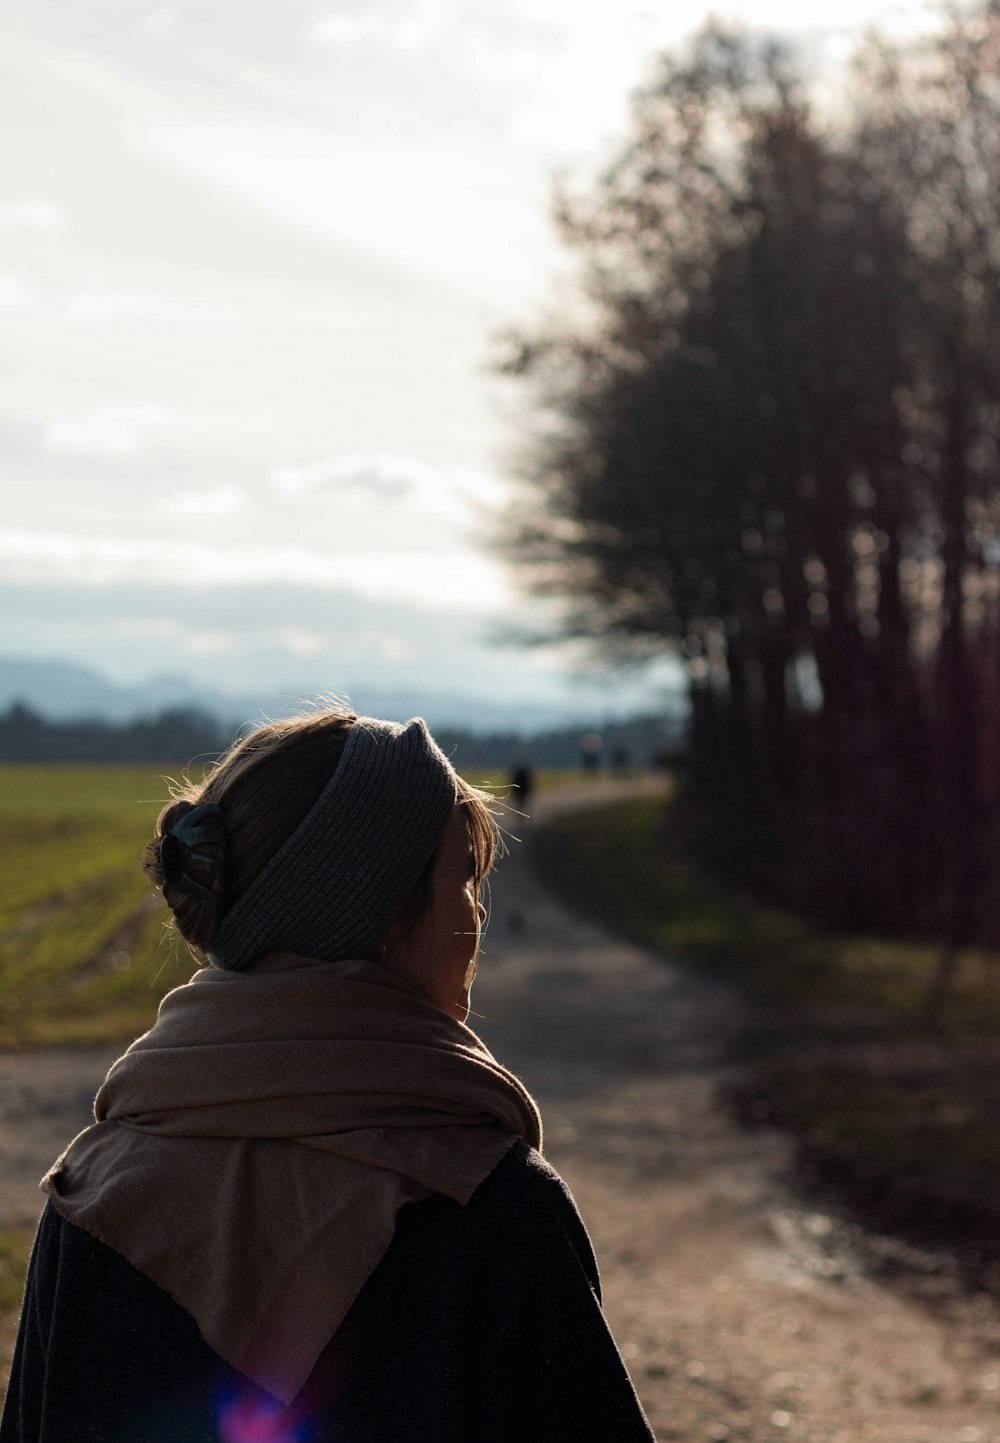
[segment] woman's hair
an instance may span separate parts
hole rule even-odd
[[[143,848],[141,863],[144,874],[160,886],[180,934],[198,949],[210,950],[227,909],[247,891],[268,862],[304,820],[333,776],[357,713],[337,707],[325,707],[294,718],[270,722],[241,737],[207,771],[201,783],[186,783],[158,815],[155,837]],[[465,808],[477,887],[485,880],[497,855],[501,833],[491,807],[492,797],[457,777],[458,804]],[[187,886],[174,885],[162,867],[161,842],[186,814],[205,803],[218,803],[221,816],[209,819],[207,838],[187,852]],[[428,902],[436,851],[397,912],[392,924],[408,930],[418,922]]]

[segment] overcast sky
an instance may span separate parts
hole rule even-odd
[[[580,694],[567,684],[567,657],[497,648],[491,638],[525,612],[510,579],[482,543],[506,491],[502,457],[512,431],[483,369],[494,329],[538,314],[558,263],[546,222],[549,180],[556,167],[591,176],[627,128],[627,98],[656,48],[679,43],[708,13],[696,6],[603,0],[211,0],[148,7],[133,0],[8,0],[0,5],[0,459],[6,489],[0,535],[6,654],[73,658],[129,681],[169,671],[243,691],[256,682],[349,689],[381,682],[552,700]],[[910,23],[922,8],[844,0],[747,0],[714,8],[717,15],[797,34],[812,64],[832,64],[865,22]],[[601,683],[593,693],[605,706],[618,684]]]

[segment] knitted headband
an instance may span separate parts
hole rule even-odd
[[[361,716],[352,725],[334,773],[315,805],[246,891],[225,914],[209,953],[211,962],[224,969],[241,970],[270,950],[285,950],[330,961],[362,956],[384,931],[433,854],[458,797],[456,773],[419,717],[404,725]]]

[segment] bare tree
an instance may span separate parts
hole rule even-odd
[[[664,57],[635,99],[631,133],[618,158],[585,198],[558,197],[560,233],[581,258],[580,306],[571,321],[507,337],[502,369],[529,382],[538,425],[521,456],[523,492],[504,541],[534,589],[561,600],[563,631],[615,652],[677,651],[689,671],[695,752],[692,774],[734,844],[724,860],[841,925],[938,933],[946,943],[931,1002],[942,1004],[960,948],[1000,924],[990,917],[982,880],[1000,844],[992,809],[1000,790],[1000,488],[998,484],[1000,229],[1000,4],[951,16],[938,36],[905,46],[868,41],[856,60],[853,112],[836,127],[815,117],[787,55],[709,27],[682,62]]]

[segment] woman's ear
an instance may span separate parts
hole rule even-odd
[[[372,959],[381,962],[404,956],[408,949],[407,944],[419,929],[423,915],[412,918],[404,911],[398,915],[386,929],[372,949]]]
[[[392,928],[390,927],[367,951],[364,955],[364,959],[383,963],[390,953]]]

